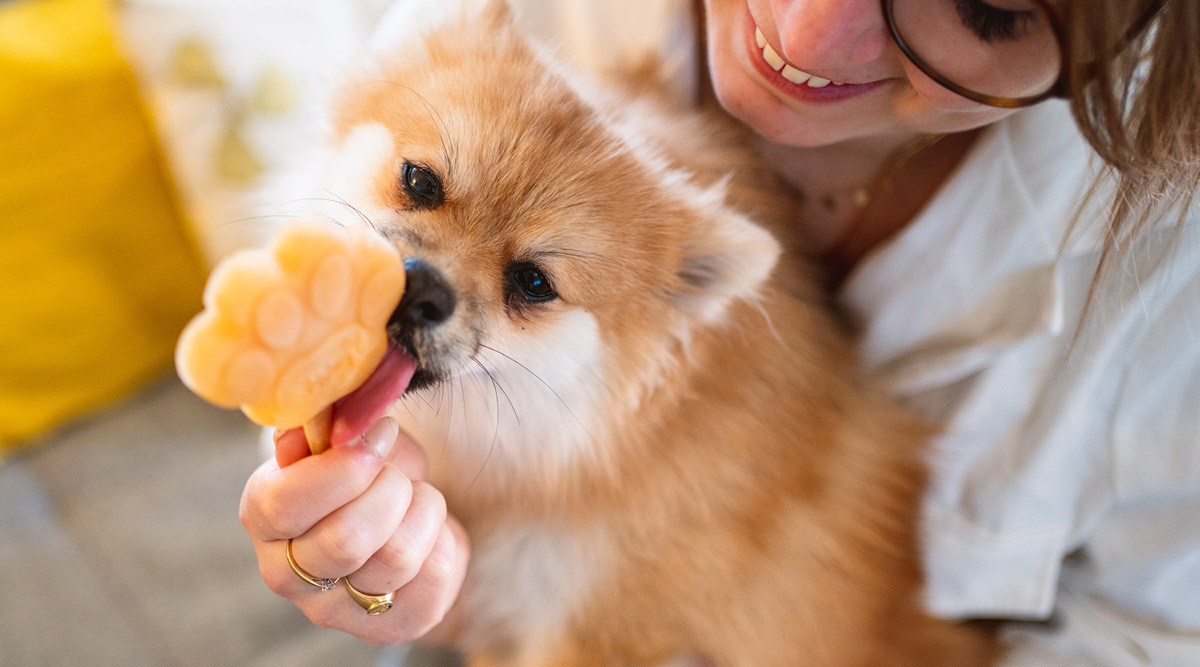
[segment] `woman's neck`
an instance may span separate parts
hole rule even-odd
[[[940,137],[931,137],[916,135],[863,139],[826,146],[807,148],[790,147],[763,141],[762,148],[767,160],[785,180],[798,189],[804,198],[796,221],[810,250],[827,264],[831,276],[838,282],[867,253],[910,223],[947,179],[966,154],[978,135],[977,130]]]

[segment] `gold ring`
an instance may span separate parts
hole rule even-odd
[[[313,576],[298,565],[293,554],[292,539],[288,539],[286,549],[286,554],[289,565],[294,573],[303,580],[308,583],[319,588],[323,593],[334,589],[340,578],[318,578]]]
[[[395,591],[382,595],[369,595],[362,592],[353,587],[347,577],[345,580],[345,587],[351,598],[371,616],[375,616],[383,614],[392,608]]]

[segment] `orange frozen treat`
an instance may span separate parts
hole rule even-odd
[[[328,443],[328,406],[360,386],[371,374],[387,351],[386,324],[404,292],[405,274],[401,258],[389,244],[370,229],[317,222],[299,222],[285,226],[267,249],[240,251],[219,264],[210,277],[204,295],[204,310],[185,328],[176,350],[176,367],[183,382],[199,396],[221,407],[239,407],[255,423],[286,428],[309,424],[305,431],[325,429],[315,437]]]

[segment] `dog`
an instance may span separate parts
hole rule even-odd
[[[992,663],[995,645],[986,630],[932,618],[923,609],[916,529],[931,427],[906,413],[862,376],[850,342],[789,224],[794,197],[759,159],[748,131],[716,109],[685,109],[656,93],[662,76],[649,66],[598,79],[570,70],[550,50],[524,37],[507,4],[493,0],[478,12],[395,44],[338,83],[313,182],[356,210],[346,224],[370,224],[404,255],[409,286],[388,327],[389,339],[417,366],[406,393],[391,412],[428,450],[432,481],[471,536],[473,561],[453,615],[453,635],[472,667],[656,666],[694,658],[722,667],[976,666]]]

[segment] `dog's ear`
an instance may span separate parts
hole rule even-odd
[[[677,271],[679,289],[676,290],[675,298],[682,308],[707,320],[717,317],[732,300],[753,298],[773,269],[781,251],[780,245],[771,234],[744,215],[725,206],[710,208],[699,221],[685,249],[685,254]]]
[[[478,21],[494,30],[505,29],[515,23],[514,10],[508,0],[406,0],[402,2],[394,2],[383,17],[368,43],[368,48],[373,51],[389,52],[408,41],[427,34],[432,30],[456,22]]]
[[[513,10],[509,0],[487,0],[486,4],[481,11],[481,15],[483,18],[492,29],[501,29],[513,25],[515,21]]]

